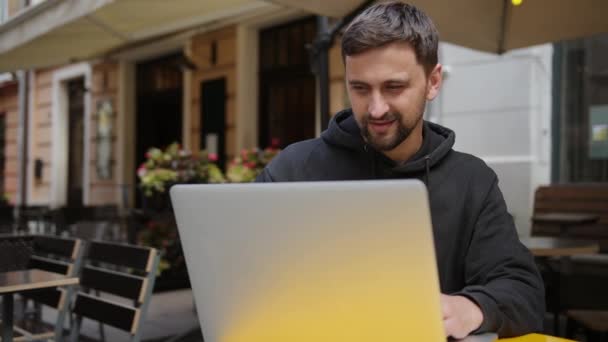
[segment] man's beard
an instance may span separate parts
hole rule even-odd
[[[422,117],[422,114],[417,117],[415,122],[410,128],[403,124],[401,113],[397,112],[385,114],[381,119],[371,120],[371,116],[368,112],[363,116],[360,129],[363,137],[367,143],[369,145],[378,151],[390,151],[394,149],[407,139]],[[394,121],[397,126],[396,132],[390,136],[381,136],[375,135],[368,129],[370,121]]]

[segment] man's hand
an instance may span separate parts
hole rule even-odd
[[[452,337],[458,339],[464,338],[472,332],[480,327],[483,321],[483,314],[481,310],[474,302],[463,296],[452,296],[441,294],[441,302],[445,332],[447,337]]]

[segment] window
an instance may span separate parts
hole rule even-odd
[[[608,182],[608,34],[593,37],[555,44],[554,75],[554,112],[553,181],[558,182]]]
[[[298,141],[314,138],[315,134],[316,102],[316,79],[310,68],[309,61],[309,55],[306,49],[306,45],[312,43],[316,35],[316,20],[314,16],[260,31],[259,80],[260,97],[259,118],[259,146],[263,148],[269,146],[278,144],[281,148]]]

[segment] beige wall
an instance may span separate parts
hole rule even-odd
[[[223,29],[198,35],[192,38],[185,48],[185,54],[196,64],[197,69],[192,72],[190,95],[190,119],[190,148],[194,151],[198,151],[200,144],[200,129],[204,123],[200,122],[200,85],[203,81],[226,77],[227,96],[226,103],[226,149],[227,157],[230,158],[236,154],[236,128],[237,122],[235,122],[236,108],[236,27],[229,27]],[[211,65],[211,46],[215,40],[217,45],[217,60],[215,65]]]
[[[330,91],[330,113],[333,115],[348,106],[348,102],[344,77],[344,68],[341,55],[340,39],[336,39],[336,41],[329,52],[329,77],[330,83],[329,87]]]
[[[8,7],[7,5],[8,11],[8,18],[15,15],[16,14],[23,8],[24,1],[22,0],[8,0]]]
[[[116,159],[117,154],[116,133],[120,104],[118,102],[118,65],[114,63],[100,63],[92,66],[92,83],[89,90],[91,97],[91,112],[89,126],[90,148],[88,152],[89,158],[86,162],[90,163],[89,174],[90,185],[89,192],[89,205],[96,205],[116,203],[120,198],[119,193],[120,189],[117,183],[118,173]],[[60,68],[51,68],[34,71],[33,96],[31,117],[30,148],[30,168],[31,186],[29,202],[37,204],[48,204],[50,200],[52,169],[54,167],[52,157],[52,136],[53,78],[53,74]],[[108,99],[112,101],[115,112],[112,124],[113,129],[112,146],[112,177],[108,180],[101,180],[97,178],[96,161],[96,137],[97,128],[96,124],[97,118],[96,114],[98,102],[104,99]],[[36,159],[41,159],[44,165],[42,179],[34,179],[33,164]]]
[[[37,180],[33,179],[31,183],[31,197],[27,199],[31,203],[36,203],[45,204],[49,202],[50,192],[51,171],[53,166],[52,157],[52,76],[55,69],[45,69],[34,71],[34,80],[32,88],[33,96],[32,106],[30,114],[31,125],[30,126],[31,130],[28,134],[30,138],[29,144],[31,153],[29,166],[32,170],[35,159],[41,159],[44,164],[42,178]],[[30,172],[31,177],[34,177],[34,172]]]
[[[18,185],[18,147],[17,143],[19,114],[18,107],[18,83],[11,83],[0,87],[0,115],[5,115],[6,130],[5,135],[5,166],[4,173],[5,177],[2,181],[4,184],[4,192],[9,195],[10,203],[15,203]]]
[[[106,62],[93,65],[92,75],[91,96],[92,113],[90,119],[90,137],[91,141],[89,154],[90,172],[90,192],[89,205],[118,204],[120,188],[118,182],[120,170],[117,169],[117,157],[119,154],[117,140],[118,123],[122,121],[118,118],[123,114],[119,112],[120,105],[118,93],[119,88],[118,71],[118,63],[110,62]],[[112,121],[112,151],[111,153],[112,165],[111,179],[99,179],[97,173],[96,165],[97,157],[97,111],[99,102],[108,99],[112,102],[114,110],[114,115]]]

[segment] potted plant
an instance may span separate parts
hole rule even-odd
[[[264,168],[281,150],[274,144],[274,145],[263,150],[256,148],[242,150],[240,155],[234,158],[230,163],[226,171],[226,180],[233,183],[248,182],[254,181],[258,175],[262,172]]]
[[[182,183],[219,183],[224,182],[224,177],[220,169],[215,163],[217,160],[217,156],[201,151],[198,156],[193,155],[191,151],[181,148],[178,143],[173,143],[163,150],[156,148],[150,148],[145,155],[146,161],[140,165],[137,172],[140,182],[140,187],[143,194],[144,204],[145,209],[161,210],[167,209],[168,203],[168,190],[172,185]]]
[[[164,149],[150,148],[145,155],[146,160],[138,169],[137,173],[140,180],[145,218],[142,227],[138,233],[137,241],[143,245],[154,247],[161,251],[161,260],[158,272],[159,276],[154,290],[158,291],[185,287],[189,286],[187,272],[175,221],[169,200],[168,191],[172,185],[183,183],[217,183],[225,181],[223,174],[216,164],[217,156],[209,155],[203,151],[198,155],[194,155],[191,151],[184,149],[177,143],[173,143]]]

